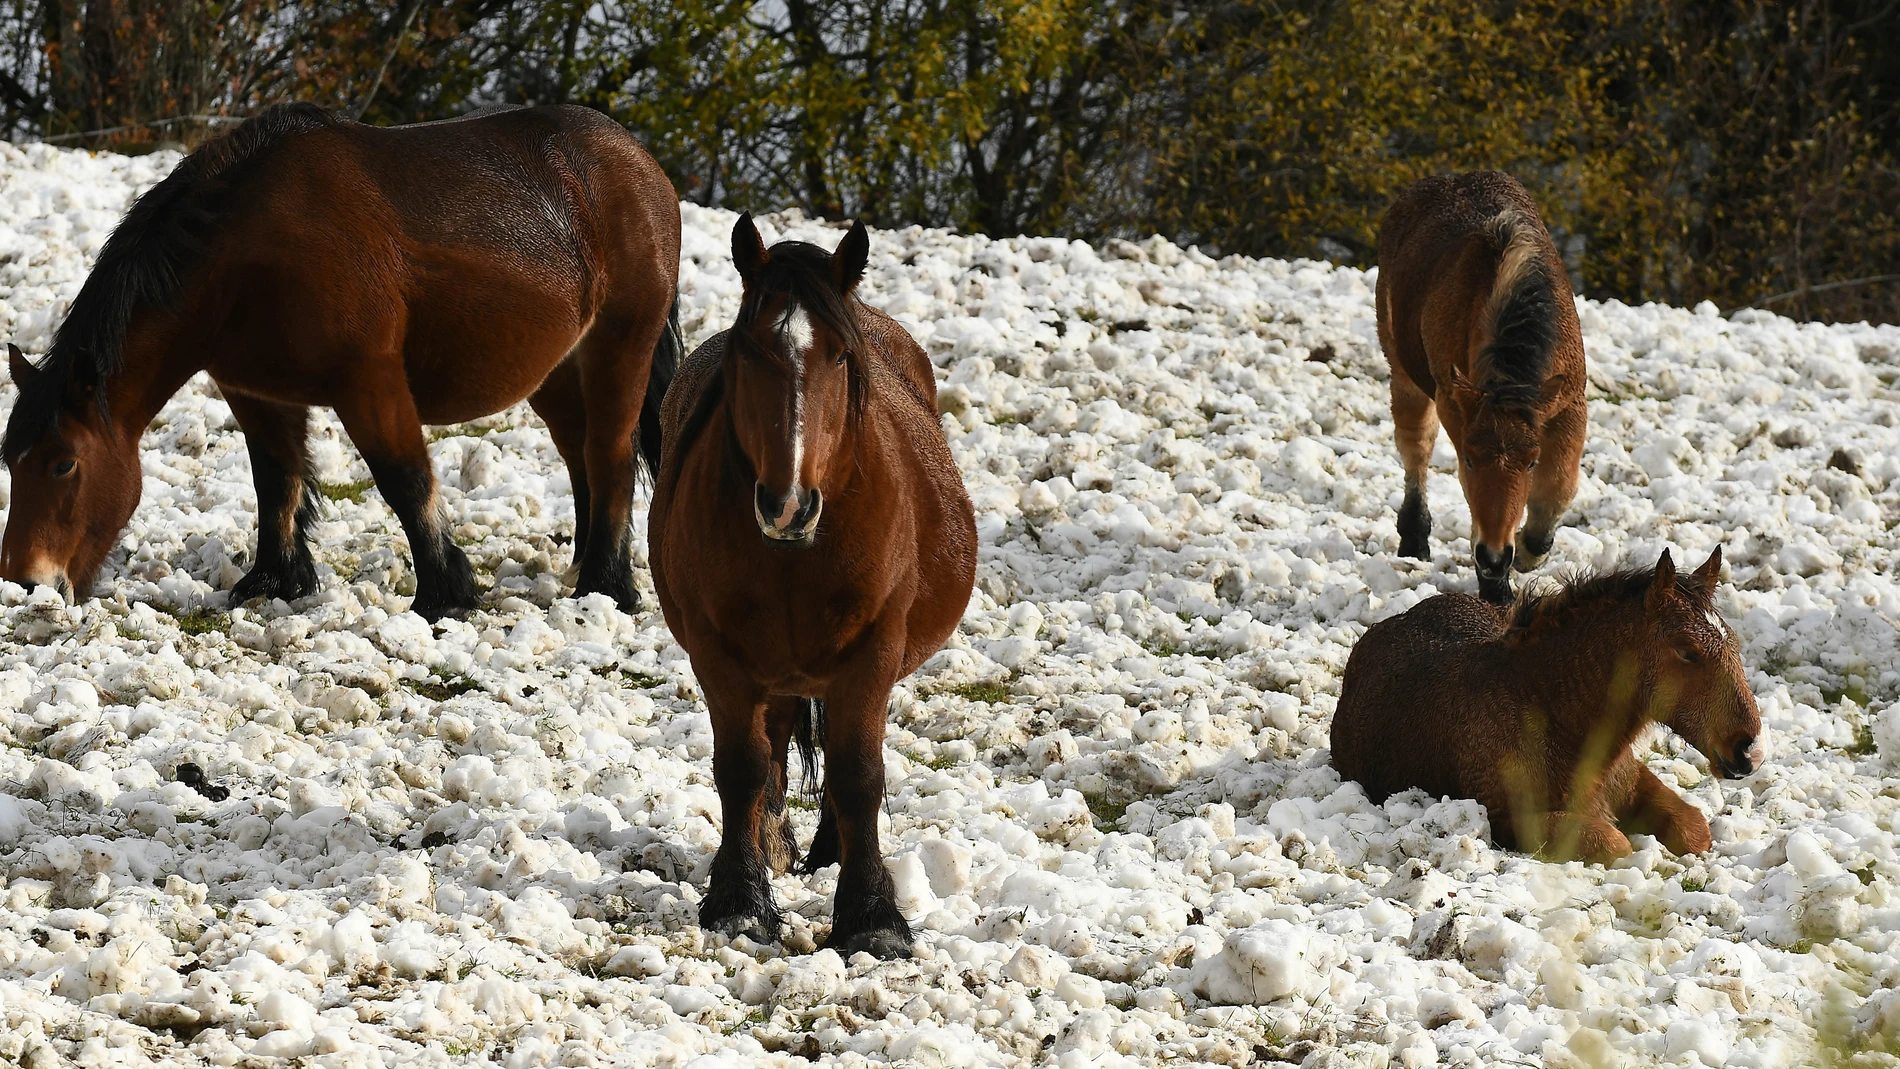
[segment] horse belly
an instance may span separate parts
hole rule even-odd
[[[527,281],[498,270],[478,275],[467,292],[482,294],[481,301],[470,301],[464,292],[423,293],[412,302],[403,358],[420,417],[425,424],[458,423],[492,414],[529,397],[584,336],[577,293],[523,284]]]

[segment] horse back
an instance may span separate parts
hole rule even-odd
[[[1553,300],[1542,302],[1555,318],[1548,328],[1554,337],[1551,375],[1581,370],[1582,346],[1567,274],[1530,193],[1508,173],[1482,171],[1426,177],[1404,190],[1380,224],[1377,308],[1381,336],[1389,361],[1429,396],[1453,369],[1473,379],[1478,350],[1490,339],[1498,308],[1529,267],[1536,267]],[[1582,375],[1576,374],[1563,392],[1581,397]]]
[[[1471,796],[1463,774],[1470,751],[1484,737],[1486,654],[1504,631],[1504,618],[1496,607],[1461,593],[1432,596],[1410,610],[1371,626],[1350,654],[1331,731],[1332,763],[1342,776],[1360,782],[1375,801],[1409,788],[1421,788],[1432,794]]]

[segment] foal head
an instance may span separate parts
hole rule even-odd
[[[1514,555],[1513,540],[1525,510],[1534,470],[1540,458],[1542,423],[1534,401],[1525,402],[1508,391],[1475,387],[1454,371],[1452,386],[1443,402],[1449,406],[1463,432],[1458,451],[1459,476],[1471,512],[1473,553],[1479,577],[1496,581],[1507,581]]]
[[[10,417],[0,455],[11,472],[11,496],[4,536],[0,541],[0,577],[27,586],[48,585],[68,597],[85,597],[101,564],[136,508],[143,484],[135,441],[129,449],[97,399],[98,387],[83,370],[52,359],[36,368],[16,346],[9,345],[9,370],[21,394]]]
[[[1644,599],[1646,635],[1645,674],[1653,683],[1654,716],[1703,752],[1718,777],[1740,778],[1754,771],[1762,759],[1760,714],[1743,668],[1738,637],[1714,607],[1712,599],[1721,565],[1719,546],[1695,573],[1679,577],[1669,551],[1664,550]]]
[[[865,271],[869,236],[862,222],[855,224],[833,254],[805,242],[787,241],[766,249],[748,213],[740,217],[733,233],[733,255],[744,284],[742,305],[730,339],[724,372],[735,436],[755,476],[753,511],[761,533],[777,545],[810,546],[814,541],[828,479],[848,463],[845,445],[862,389],[854,366],[862,342],[852,294]]]

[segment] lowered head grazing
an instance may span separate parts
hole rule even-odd
[[[850,464],[845,447],[862,392],[854,365],[862,342],[852,294],[864,271],[868,255],[868,233],[861,221],[853,226],[834,253],[804,242],[786,241],[766,249],[749,214],[739,218],[733,233],[733,256],[745,287],[724,370],[735,438],[754,475],[753,516],[763,536],[777,546],[802,547],[815,543],[825,489]]]
[[[1666,724],[1705,755],[1717,777],[1738,778],[1751,774],[1763,760],[1760,714],[1744,670],[1738,637],[1715,608],[1712,599],[1722,563],[1719,546],[1702,566],[1689,575],[1679,577],[1669,551],[1664,550],[1645,598],[1645,622],[1651,633],[1643,669],[1653,683],[1652,718]]]
[[[128,448],[98,401],[98,387],[79,370],[56,358],[37,368],[16,346],[8,345],[10,375],[21,396],[11,417],[0,456],[11,471],[11,494],[4,537],[0,539],[0,578],[27,586],[49,586],[70,599],[85,598],[104,559],[138,505],[142,480],[135,439]]]

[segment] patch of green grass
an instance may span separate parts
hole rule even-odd
[[[1706,878],[1699,876],[1687,875],[1682,878],[1681,884],[1683,891],[1692,893],[1702,891],[1706,886]]]
[[[1874,754],[1877,750],[1877,745],[1875,741],[1871,724],[1863,721],[1855,726],[1854,740],[1843,750],[1850,755],[1857,756],[1868,756]]]
[[[189,635],[202,635],[226,630],[229,625],[229,617],[226,613],[203,609],[185,610],[168,606],[154,606],[160,611],[174,618],[182,632]]]
[[[652,689],[666,684],[668,680],[657,676],[622,669],[609,665],[602,665],[593,669],[594,673],[603,677],[618,675],[624,684],[635,689]]]
[[[348,501],[354,503],[361,503],[370,489],[375,485],[372,478],[342,483],[319,483],[319,489],[324,496],[334,501]]]
[[[445,701],[462,694],[481,689],[476,682],[464,675],[456,674],[446,680],[432,679],[419,681],[413,680],[404,680],[404,685],[420,696],[439,702]]]
[[[926,763],[927,767],[933,770],[945,770],[956,766],[961,763],[957,758],[941,754]]]
[[[1011,693],[1006,683],[999,681],[962,684],[948,688],[945,692],[967,700],[996,704],[1006,703],[1011,697]]]
[[[1853,701],[1857,705],[1865,709],[1869,702],[1869,696],[1862,687],[1851,682],[1846,686],[1839,688],[1821,688],[1822,695],[1827,705],[1837,705],[1844,699]]]
[[[1090,795],[1085,793],[1084,797],[1098,830],[1115,830],[1123,818],[1129,805],[1127,801],[1115,801],[1102,794]]]
[[[1181,651],[1180,647],[1169,641],[1164,640],[1156,642],[1146,641],[1140,643],[1142,647],[1156,656],[1165,658],[1177,656]]]
[[[1876,876],[1873,863],[1869,862],[1868,864],[1860,868],[1850,870],[1864,886],[1872,884]]]

